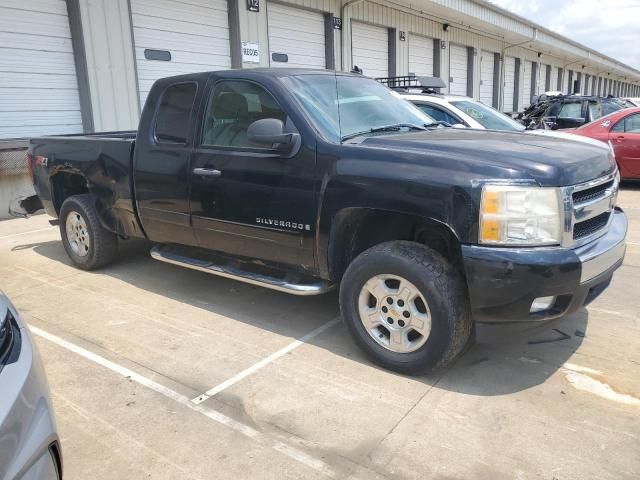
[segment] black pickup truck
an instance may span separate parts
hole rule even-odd
[[[605,289],[624,258],[627,219],[615,205],[619,181],[614,159],[608,148],[516,133],[451,129],[438,124],[396,94],[372,79],[327,71],[253,69],[192,74],[157,80],[146,101],[138,131],[31,139],[29,154],[36,191],[45,210],[59,222],[63,244],[73,264],[84,269],[102,268],[115,260],[119,240],[137,237],[155,242],[150,255],[158,260],[298,295],[321,294],[340,284],[339,300],[343,319],[356,342],[379,364],[408,374],[448,365],[474,337],[474,322],[543,322],[564,316],[586,305]],[[23,202],[32,211],[38,202]]]

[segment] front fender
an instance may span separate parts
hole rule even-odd
[[[355,211],[377,210],[400,215],[410,215],[421,219],[426,223],[435,223],[440,224],[450,230],[460,243],[469,241],[477,232],[476,209],[470,193],[459,187],[442,184],[430,185],[410,180],[405,176],[398,178],[357,178],[339,175],[325,178],[321,189],[316,240],[318,265],[322,277],[330,278],[330,247],[332,230],[340,217],[348,223],[355,221],[353,216],[341,214],[350,210]]]

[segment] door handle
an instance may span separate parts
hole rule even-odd
[[[620,142],[624,140],[626,138],[623,136],[617,136],[616,139],[616,141]]]
[[[210,177],[220,177],[222,172],[220,170],[205,168],[194,168],[192,172],[195,175]]]

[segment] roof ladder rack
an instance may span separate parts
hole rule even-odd
[[[439,93],[438,90],[447,87],[440,77],[431,77],[411,75],[406,75],[404,76],[384,77],[376,78],[376,80],[390,88],[400,90],[418,89],[425,93]]]

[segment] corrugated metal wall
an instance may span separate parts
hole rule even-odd
[[[270,5],[281,3],[331,15],[342,20],[342,30],[334,29],[332,39],[336,69],[350,70],[352,66],[351,20],[395,29],[395,73],[399,75],[409,74],[409,40],[413,34],[441,41],[439,75],[447,82],[449,75],[450,44],[472,47],[473,97],[480,98],[480,60],[482,51],[495,52],[520,59],[518,101],[523,96],[525,60],[536,63],[539,74],[536,91],[544,90],[545,72],[541,64],[553,66],[551,91],[555,89],[554,77],[558,71],[564,89],[568,92],[568,70],[603,78],[601,93],[612,93],[621,80],[620,91],[638,90],[623,75],[636,78],[638,74],[592,51],[590,61],[598,63],[599,69],[583,68],[579,59],[588,57],[586,50],[544,31],[538,32],[538,41],[547,43],[544,50],[529,46],[510,46],[522,42],[522,38],[533,38],[534,32],[530,25],[482,3],[471,0],[420,0],[415,3],[402,5],[391,0],[364,0],[343,10],[342,5],[347,0],[262,0],[259,12],[248,12],[245,0],[228,0],[237,3],[238,35],[240,41],[258,43],[260,50],[260,63],[242,63],[243,68],[269,65],[268,13]],[[129,0],[77,0],[80,7],[83,37],[94,126],[96,130],[131,129],[136,127],[139,114],[136,68],[132,40]],[[44,123],[44,116],[61,115],[61,111],[73,111],[76,118],[69,128],[74,131],[81,129],[79,105],[74,87],[76,79],[72,78],[60,92],[44,102],[33,95],[22,99],[0,91],[0,123],[16,125],[14,113],[8,113],[9,108],[26,109],[37,106],[37,111],[28,114],[30,121]],[[16,52],[31,45],[29,33],[40,35],[57,22],[44,22],[42,28],[25,29],[9,15],[0,14],[0,68],[7,63],[14,68],[22,64],[15,58]],[[73,58],[69,32],[58,36],[62,43],[50,42],[46,60],[54,60],[62,55],[64,59],[54,61],[50,68],[40,68],[51,80],[65,65],[72,66]],[[66,10],[65,0],[38,0],[38,2],[23,2],[20,11],[55,8],[58,13]],[[14,79],[15,75],[0,75],[0,86],[24,84],[33,89],[33,84]],[[181,8],[187,10],[198,4],[207,4],[209,0],[181,0]],[[16,9],[14,0],[0,0],[0,10]],[[30,131],[13,128],[18,135],[47,133],[37,129]],[[504,87],[504,76],[495,87],[501,100]],[[33,62],[24,56],[25,71],[33,72]],[[564,58],[553,57],[551,48],[559,49],[556,53]],[[228,25],[228,18],[218,18],[224,25]],[[451,23],[447,32],[443,28],[443,23]],[[45,114],[40,108],[49,101]],[[405,42],[401,38],[398,32],[404,32]],[[63,47],[63,51],[56,51],[56,45]],[[605,91],[604,79],[608,80]]]
[[[96,131],[110,131],[137,128],[139,113],[133,50],[131,39],[131,27],[127,0],[79,0],[80,7],[88,73],[94,125]]]

